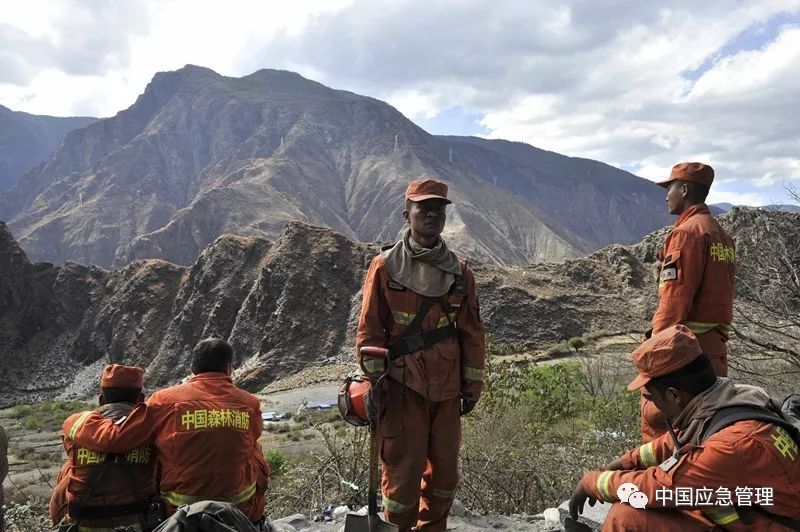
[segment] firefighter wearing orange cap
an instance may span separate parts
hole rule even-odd
[[[186,383],[155,392],[146,403],[133,409],[123,422],[117,423],[92,413],[82,416],[69,428],[72,439],[78,444],[92,447],[104,452],[116,452],[153,441],[157,449],[160,468],[160,492],[170,515],[177,507],[203,500],[213,500],[233,504],[258,526],[263,526],[264,500],[270,472],[258,440],[263,428],[259,400],[253,395],[235,386],[231,379],[233,350],[225,340],[210,338],[197,343],[192,354],[192,377]]]
[[[136,530],[147,530],[147,523],[154,524],[153,510],[159,509],[151,499],[157,492],[156,473],[157,458],[153,446],[146,444],[119,449],[117,456],[100,453],[95,447],[78,445],[73,440],[73,431],[90,412],[71,415],[64,423],[63,441],[67,459],[58,476],[56,486],[50,500],[49,511],[52,524],[77,522],[81,530],[111,529],[115,527],[131,527]],[[128,415],[135,405],[142,402],[143,368],[112,364],[104,368],[101,380],[101,393],[98,399],[101,406],[94,412],[98,417],[114,423]]]
[[[703,351],[710,359],[718,376],[727,376],[727,343],[733,314],[735,259],[735,246],[733,240],[712,215],[704,202],[714,178],[714,170],[709,166],[701,163],[692,162],[675,165],[668,180],[658,184],[667,189],[667,202],[670,214],[679,215],[673,229],[667,237],[660,259],[661,263],[659,282],[659,304],[652,321],[652,333],[655,334],[673,325],[684,324],[695,333]],[[641,399],[641,424],[644,442],[650,441],[666,431],[665,419],[653,404]]]
[[[410,182],[406,191],[404,216],[407,226],[400,240],[373,259],[366,276],[356,342],[356,353],[363,346],[388,347],[391,361],[373,358],[363,360],[369,375],[388,373],[384,389],[374,395],[381,397],[381,413],[378,429],[381,439],[383,509],[387,519],[404,530],[444,531],[458,481],[457,464],[461,433],[460,417],[473,409],[481,394],[484,375],[484,327],[479,314],[478,301],[473,272],[446,245],[440,237],[446,223],[447,185],[434,179],[423,179]]]
[[[603,531],[649,531],[762,530],[779,531],[800,530],[800,451],[796,431],[770,406],[770,397],[763,389],[745,385],[735,385],[729,379],[716,377],[710,358],[704,354],[694,334],[685,325],[670,326],[647,340],[631,354],[639,375],[628,385],[629,390],[641,389],[671,421],[677,432],[665,434],[627,453],[601,470],[587,472],[578,484],[569,503],[571,516],[576,519],[586,500],[614,503],[605,521]],[[730,414],[733,408],[746,413],[721,424],[723,413]],[[634,491],[639,494],[625,502]]]

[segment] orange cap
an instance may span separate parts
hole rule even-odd
[[[710,187],[714,178],[714,171],[712,167],[703,163],[693,162],[677,163],[671,170],[670,179],[657,183],[660,187],[668,188],[670,183],[675,180],[688,181],[700,183]]]
[[[447,198],[448,186],[444,183],[434,179],[421,179],[411,181],[408,186],[405,193],[405,199],[418,202],[430,199],[440,199],[445,200],[448,204],[453,203]]]
[[[669,374],[691,363],[701,355],[702,350],[694,334],[685,325],[675,325],[660,332],[644,342],[631,354],[631,358],[640,374],[626,387],[631,391],[636,390],[644,386],[653,378]]]
[[[101,380],[101,388],[128,388],[141,389],[143,386],[143,377],[144,371],[141,367],[111,364],[104,368]]]

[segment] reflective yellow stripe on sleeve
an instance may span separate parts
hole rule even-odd
[[[734,507],[705,507],[700,508],[702,513],[717,524],[722,526],[727,525],[739,519],[739,515]]]
[[[596,482],[596,486],[597,490],[602,497],[606,501],[610,501],[612,498],[609,491],[610,487],[610,482],[613,476],[614,471],[603,471],[598,477]]]
[[[483,369],[470,367],[468,366],[462,366],[462,377],[466,380],[470,380],[474,381],[483,382],[484,380],[485,370]]]
[[[162,498],[169,503],[177,507],[190,504],[204,500],[210,500],[228,503],[234,505],[240,504],[251,498],[255,493],[257,485],[254,481],[252,484],[239,493],[229,496],[192,495],[181,494],[173,492],[161,492]]]
[[[69,437],[70,440],[74,440],[75,436],[87,417],[92,414],[92,411],[87,411],[82,413],[72,426],[70,430]]]
[[[384,372],[386,368],[386,360],[383,358],[367,357],[363,357],[362,360],[363,367],[366,372],[371,374]]]
[[[650,467],[658,464],[658,462],[656,458],[653,444],[650,442],[639,447],[639,456],[642,467]]]
[[[706,333],[712,330],[717,329],[726,336],[729,335],[731,328],[729,324],[721,323],[716,323],[696,322],[688,321],[684,323],[693,333],[698,334]]]
[[[411,506],[400,503],[389,498],[384,495],[382,498],[382,502],[383,506],[388,512],[395,513],[404,513],[410,510]]]

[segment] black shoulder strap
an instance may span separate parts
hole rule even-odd
[[[408,354],[424,347],[424,343],[418,346],[417,340],[424,342],[421,338],[421,329],[423,321],[433,306],[437,303],[434,299],[425,297],[423,300],[414,317],[403,332],[389,347],[390,358],[394,358]]]
[[[752,420],[761,421],[777,425],[785,429],[797,442],[798,438],[798,433],[796,428],[779,414],[770,410],[766,407],[748,406],[732,406],[717,410],[706,427],[703,431],[700,441],[704,442],[713,435],[723,429],[739,421],[746,420]]]

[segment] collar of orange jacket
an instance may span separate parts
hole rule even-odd
[[[202,380],[227,380],[230,382],[232,382],[231,376],[224,372],[205,372],[198,374],[193,374],[189,381]]]
[[[698,214],[709,214],[709,210],[708,206],[704,203],[700,203],[691,206],[684,211],[678,218],[673,225],[676,227],[682,224],[686,220],[692,216]]]

